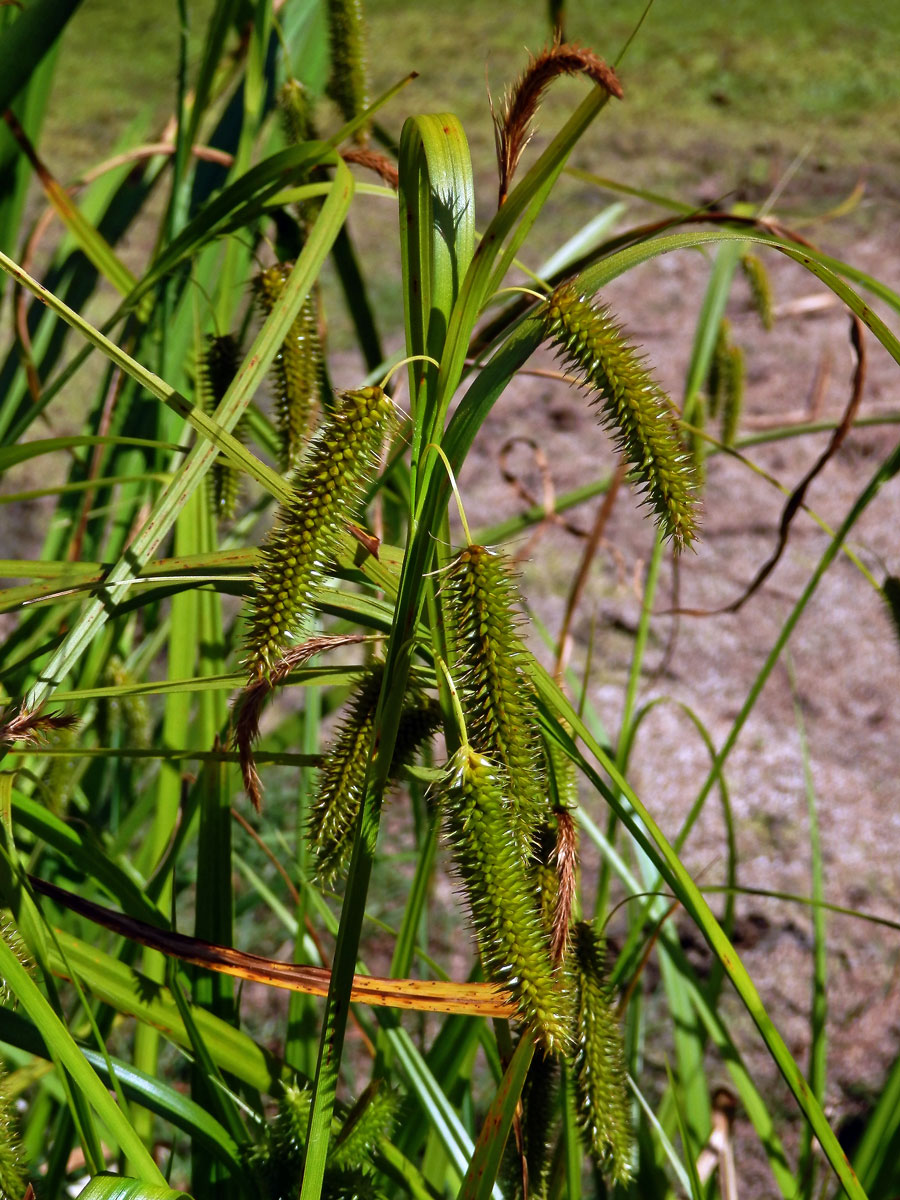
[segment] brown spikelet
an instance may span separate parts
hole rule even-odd
[[[569,810],[562,809],[556,811],[557,823],[556,847],[553,854],[558,882],[551,933],[551,959],[557,963],[563,961],[568,948],[570,927],[576,892],[578,856],[575,823]]]
[[[256,677],[247,685],[237,700],[234,743],[238,752],[244,787],[256,810],[261,810],[262,788],[253,755],[253,746],[259,736],[259,723],[261,714],[267,700],[274,690],[282,684],[293,670],[309,661],[316,654],[342,646],[367,641],[369,636],[362,634],[313,637],[289,650],[272,668],[268,676]]]
[[[557,76],[584,74],[610,95],[622,99],[623,91],[615,71],[590,50],[571,43],[556,43],[532,57],[525,70],[504,98],[500,116],[494,116],[495,135],[499,172],[499,207],[505,200],[511,180],[523,152],[532,134],[532,124],[545,90]]]
[[[38,711],[29,712],[21,711],[0,723],[0,743],[11,744],[21,740],[29,745],[39,745],[51,732],[72,729],[79,723],[76,715],[53,712],[42,713]]]
[[[381,153],[362,147],[340,150],[340,156],[345,162],[359,165],[372,171],[379,175],[388,186],[397,191],[399,184],[399,175],[397,167],[391,160]]]

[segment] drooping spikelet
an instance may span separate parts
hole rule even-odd
[[[760,258],[755,253],[747,252],[740,257],[741,267],[750,289],[753,306],[765,330],[770,332],[774,323],[771,286],[768,273]]]
[[[328,1166],[333,1171],[359,1171],[366,1173],[372,1169],[372,1156],[380,1138],[389,1135],[395,1123],[399,1107],[399,1101],[396,1094],[376,1080],[366,1088],[344,1119],[329,1153]]]
[[[499,206],[504,203],[512,178],[522,154],[531,136],[533,121],[538,111],[544,93],[553,80],[562,75],[583,74],[610,95],[622,99],[623,91],[615,71],[589,49],[559,40],[531,58],[525,70],[512,86],[504,98],[499,116],[494,115],[495,137],[499,175]]]
[[[611,431],[621,453],[632,469],[632,478],[646,494],[646,501],[654,510],[665,535],[671,538],[679,550],[693,541],[696,523],[693,473],[679,442],[676,416],[670,401],[626,339],[606,307],[595,305],[570,283],[561,284],[549,297],[545,311],[547,334],[557,344],[559,355],[584,388],[595,394],[593,402],[601,405],[601,423]]]
[[[456,871],[462,881],[484,969],[490,979],[505,986],[516,997],[522,1019],[534,1022],[543,1046],[550,1052],[559,1052],[569,1041],[570,994],[563,974],[555,970],[550,959],[548,938],[541,925],[533,873],[510,830],[511,816],[506,794],[504,774],[493,762],[465,745],[453,757],[443,797],[447,835],[452,846]]]
[[[5,1073],[0,1066],[0,1199],[5,1200],[18,1200],[26,1194],[28,1183],[25,1151],[21,1142],[13,1099],[9,1094]]]
[[[309,630],[315,581],[323,574],[333,554],[344,522],[353,512],[376,465],[377,455],[393,408],[390,400],[378,386],[344,393],[312,442],[292,482],[292,495],[280,508],[274,525],[261,549],[259,564],[254,578],[251,615],[248,625],[246,665],[252,679],[266,675],[281,658],[291,639],[301,639]]]
[[[294,145],[313,139],[315,135],[313,124],[313,104],[309,92],[299,80],[291,78],[284,83],[278,94],[278,106],[282,115],[285,137],[289,144]]]
[[[353,835],[361,803],[378,699],[383,681],[383,664],[378,664],[368,671],[355,692],[348,712],[326,756],[320,772],[317,794],[311,807],[307,826],[308,842],[316,860],[316,874],[320,880],[327,882],[345,866],[351,850]],[[395,774],[435,732],[440,719],[440,708],[421,693],[415,692],[407,696],[400,723],[390,773]]]
[[[729,347],[726,369],[726,380],[723,397],[721,436],[723,444],[728,447],[733,446],[737,435],[743,406],[745,372],[744,353],[739,345],[734,344]]]
[[[296,466],[308,441],[317,397],[321,348],[319,340],[315,296],[311,292],[297,314],[273,362],[271,375],[276,405],[276,422],[280,443],[280,465],[284,471]],[[270,314],[292,270],[291,264],[279,264],[267,268],[255,278],[254,287],[261,309],[265,315]]]
[[[729,368],[729,359],[731,344],[731,325],[727,318],[723,318],[720,322],[707,376],[706,389],[708,400],[708,413],[711,418],[716,418],[722,409],[726,390],[726,384]]]
[[[594,1160],[615,1182],[626,1182],[631,1176],[632,1139],[623,1044],[610,990],[605,981],[602,942],[587,922],[579,922],[574,926],[571,961],[576,990],[575,1009],[576,1044],[574,1068],[574,1081],[581,1134]]]
[[[326,92],[335,102],[345,120],[349,122],[361,114],[367,106],[367,89],[364,56],[365,33],[361,0],[328,0],[329,41],[331,57],[331,69]],[[357,140],[365,140],[365,133],[357,133]]]
[[[578,865],[577,835],[572,815],[567,809],[559,808],[554,811],[551,820],[539,830],[534,843],[542,922],[550,934],[551,959],[555,963],[561,963],[566,955],[569,942],[571,919],[575,903]]]
[[[536,825],[548,814],[534,689],[522,666],[526,653],[516,630],[520,620],[517,610],[518,592],[510,564],[506,556],[479,545],[468,545],[450,566],[442,594],[460,671],[461,699],[470,743],[500,766],[506,777],[513,829],[526,854]]]
[[[204,411],[209,415],[216,409],[234,379],[241,361],[241,351],[237,338],[230,334],[218,336],[209,335],[199,371],[200,393]],[[234,516],[240,489],[241,476],[239,471],[220,454],[207,476],[210,500],[214,515],[221,520],[231,520]],[[234,429],[234,436],[243,441],[245,422],[243,417]]]
[[[696,487],[702,488],[706,480],[706,470],[705,466],[707,450],[707,442],[704,436],[707,426],[707,399],[701,395],[696,395],[690,410],[690,424],[694,427],[685,431],[685,439],[693,470],[693,475]]]
[[[140,693],[113,697],[108,704],[108,719],[111,726],[119,725],[122,729],[122,741],[125,746],[138,749],[150,747],[152,738],[152,718],[146,697]],[[119,687],[127,687],[136,683],[135,678],[118,654],[110,656],[103,677],[106,684]]]
[[[35,966],[31,954],[20,933],[9,909],[2,909],[0,913],[0,937],[24,969],[30,974],[34,974]],[[11,1003],[13,995],[5,978],[0,977],[0,1005],[5,1005]]]

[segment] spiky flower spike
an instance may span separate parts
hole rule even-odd
[[[295,145],[313,139],[315,135],[313,124],[313,104],[309,93],[305,86],[294,77],[284,83],[278,94],[278,105],[282,115],[285,137],[290,144]]]
[[[351,850],[353,834],[361,803],[378,699],[383,681],[383,664],[378,664],[368,671],[355,692],[348,712],[320,770],[318,791],[309,813],[307,832],[310,848],[316,859],[316,873],[319,879],[326,882],[345,866]],[[434,733],[440,720],[440,708],[421,693],[413,692],[407,698],[401,717],[391,768],[393,776]]]
[[[546,1200],[553,1161],[551,1146],[558,1114],[557,1104],[560,1078],[559,1060],[547,1054],[539,1046],[535,1052],[522,1089],[518,1144],[508,1143],[504,1174],[506,1178],[504,1192],[517,1200]]]
[[[309,631],[315,580],[323,574],[332,557],[345,520],[351,517],[377,464],[377,456],[393,406],[380,387],[369,387],[343,394],[312,442],[294,477],[291,497],[280,507],[274,526],[261,548],[259,564],[253,581],[252,612],[248,625],[246,665],[252,679],[263,677],[280,661],[291,639],[301,640]]]
[[[646,493],[646,502],[651,505],[665,534],[673,540],[677,549],[690,545],[695,535],[696,522],[693,473],[679,441],[676,416],[670,401],[648,370],[641,356],[630,346],[607,309],[582,296],[572,283],[563,283],[549,296],[545,310],[547,333],[557,345],[559,356],[578,378],[580,385],[595,395],[593,402],[602,406],[601,422],[612,432],[621,453],[632,468],[632,477]]]
[[[297,314],[273,362],[271,375],[276,404],[276,422],[280,443],[280,464],[283,471],[296,466],[308,441],[318,392],[319,365],[321,355],[315,297],[311,292]],[[271,266],[256,277],[254,287],[261,310],[266,316],[271,312],[288,279],[292,265],[279,263]]]
[[[241,361],[241,350],[237,338],[230,334],[217,336],[209,335],[198,373],[201,402],[205,412],[210,415],[218,406],[234,379]],[[241,473],[220,454],[208,475],[208,492],[213,513],[217,518],[227,521],[233,519],[240,491]],[[234,430],[235,436],[242,440],[245,430],[245,420],[241,418]]]
[[[533,120],[538,110],[544,92],[554,79],[562,75],[584,74],[610,95],[622,99],[623,90],[614,70],[590,50],[574,44],[557,42],[531,58],[527,67],[504,98],[500,116],[494,116],[495,137],[499,174],[499,206],[504,203],[516,167],[531,136]]]
[[[762,325],[766,331],[770,331],[774,323],[771,286],[769,276],[764,265],[758,256],[747,251],[740,259],[741,267],[750,289],[752,302]]]
[[[729,345],[723,393],[722,424],[722,442],[729,447],[733,446],[737,435],[741,415],[743,408],[745,372],[744,352],[738,344]]]
[[[345,1117],[333,1116],[322,1195],[337,1200],[383,1200],[383,1194],[373,1181],[374,1170],[373,1152],[378,1141],[391,1133],[399,1101],[390,1091],[379,1089],[377,1085],[370,1085]],[[264,1194],[272,1200],[286,1200],[299,1194],[306,1156],[306,1143],[312,1096],[310,1090],[285,1084],[279,1103],[277,1114],[266,1130],[266,1144],[253,1154],[250,1165],[262,1178]]]
[[[600,1168],[609,1174],[615,1182],[626,1182],[631,1176],[632,1138],[623,1043],[611,993],[604,976],[604,959],[602,942],[590,924],[579,921],[574,927],[570,959],[576,987],[575,1013],[576,1045],[574,1080],[580,1129],[584,1142]]]
[[[28,1184],[25,1152],[20,1139],[13,1099],[8,1092],[5,1073],[0,1067],[0,1197],[16,1200],[26,1195]]]
[[[345,120],[349,122],[361,114],[367,106],[367,90],[364,57],[364,26],[361,0],[328,0],[329,41],[331,56],[331,70],[326,90],[327,94],[334,100]],[[356,134],[356,140],[365,141],[365,131]]]
[[[534,1022],[545,1050],[555,1054],[569,1043],[570,992],[563,974],[555,970],[551,962],[547,935],[541,926],[534,875],[515,838],[510,836],[510,812],[505,793],[506,777],[492,761],[465,745],[453,757],[443,794],[445,825],[454,856],[455,866],[464,888],[481,959],[488,977],[506,987],[516,997],[522,1019]]]
[[[508,557],[479,545],[465,546],[449,568],[443,591],[446,613],[460,666],[460,693],[470,743],[497,763],[504,772],[513,828],[522,850],[527,853],[536,827],[548,816],[534,689],[523,668],[525,651],[518,634],[518,591]]]

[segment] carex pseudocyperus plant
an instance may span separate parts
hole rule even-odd
[[[0,977],[0,1194],[54,1198],[89,1176],[82,1197],[289,1197],[537,1198],[697,1194],[713,1127],[711,1060],[729,1072],[780,1193],[810,1195],[823,1162],[853,1198],[865,1194],[822,1114],[823,1080],[803,1078],[720,922],[629,776],[636,701],[661,561],[698,545],[706,457],[741,444],[744,353],[724,305],[735,277],[769,328],[774,313],[761,248],[812,270],[897,358],[900,347],[832,260],[744,210],[697,213],[675,204],[663,222],[576,238],[546,270],[536,268],[530,233],[575,148],[626,96],[619,74],[597,51],[563,38],[576,21],[552,4],[555,41],[533,56],[493,110],[499,184],[477,198],[466,133],[453,113],[393,116],[404,79],[373,100],[360,0],[213,5],[195,74],[184,42],[176,113],[165,132],[107,163],[74,201],[34,148],[53,42],[75,6],[40,1],[6,10],[0,81],[9,110],[0,211],[0,263],[15,289],[18,339],[1,364],[0,463],[17,470],[49,469],[24,495],[51,506],[40,554],[3,560],[4,637],[0,731]],[[600,512],[569,594],[567,631],[621,483],[628,481],[653,539],[619,747],[603,732],[585,680],[547,669],[516,561],[525,529],[568,528],[566,510],[599,495]],[[613,471],[475,534],[451,520],[451,499],[494,406],[529,365],[544,373]],[[696,247],[717,252],[684,392],[675,402],[604,296],[614,278],[661,254]],[[807,1129],[796,1172],[720,997],[727,975],[799,1105]],[[879,1105],[857,1162],[868,1186],[897,1183],[880,1145],[896,1146],[900,1115]],[[16,230],[31,167],[67,234],[50,249],[44,217],[23,241]],[[584,94],[561,128],[528,149],[546,98],[561,75]],[[894,452],[848,514],[791,619],[795,623],[854,522],[898,463]],[[679,912],[699,928],[717,966],[703,978],[685,956],[673,922]],[[377,206],[396,212],[390,239],[366,231]],[[645,980],[651,959],[660,960],[667,1020]],[[262,986],[288,990],[287,1011],[268,1005]],[[724,765],[728,744],[696,801],[698,813]],[[521,434],[530,434],[537,406],[520,404]],[[391,303],[402,316],[403,338],[390,336]],[[865,351],[855,329],[860,392]],[[896,610],[895,572],[883,591]],[[134,235],[127,264],[116,243]]]

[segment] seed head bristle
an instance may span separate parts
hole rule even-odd
[[[289,144],[294,145],[316,138],[313,123],[313,103],[307,88],[297,79],[291,78],[284,83],[278,94],[278,105],[282,115],[285,137]]]
[[[353,516],[367,482],[377,467],[377,457],[394,405],[379,387],[369,387],[343,394],[310,445],[293,478],[291,496],[279,508],[274,525],[262,547],[253,582],[245,661],[251,680],[270,675],[291,643],[309,636],[316,582],[328,569],[345,520]]]
[[[570,960],[575,980],[575,1009],[576,1043],[574,1078],[579,1125],[583,1140],[595,1161],[615,1182],[626,1183],[631,1177],[632,1135],[623,1043],[611,993],[604,976],[604,958],[602,941],[587,922],[577,922],[574,928]]]
[[[5,1071],[0,1067],[0,1197],[16,1200],[20,1197],[25,1197],[29,1190],[25,1149],[21,1140],[13,1097],[9,1093]]]
[[[21,711],[0,722],[0,743],[11,744],[19,740],[29,745],[40,745],[52,732],[74,729],[78,723],[78,717],[74,714],[65,714],[53,711],[47,712],[36,710],[31,712]]]
[[[544,92],[554,79],[562,75],[584,74],[610,95],[622,99],[623,91],[614,70],[590,50],[574,44],[557,42],[530,58],[529,64],[504,97],[500,115],[494,117],[495,136],[499,173],[499,205],[503,204],[520,158],[532,134],[532,122],[537,112]]]
[[[680,443],[676,417],[671,402],[627,340],[605,306],[594,305],[569,283],[560,285],[549,298],[545,310],[547,333],[557,346],[559,356],[601,408],[601,422],[611,432],[624,459],[631,465],[631,476],[645,494],[645,502],[652,507],[663,530],[679,550],[691,544],[696,534],[695,482],[690,462]]]
[[[269,675],[253,678],[239,696],[235,704],[234,743],[238,752],[244,787],[256,810],[261,811],[262,787],[253,755],[253,747],[259,735],[259,721],[265,704],[274,691],[287,679],[291,672],[318,654],[335,648],[367,641],[367,634],[344,634],[313,637],[287,651],[279,661],[273,664]]]
[[[241,350],[237,338],[230,334],[217,336],[209,335],[199,371],[200,394],[204,412],[212,414],[225,395],[236,375],[241,359]],[[215,517],[227,521],[234,517],[240,491],[241,473],[220,454],[207,477],[210,500]],[[242,416],[234,430],[234,436],[243,441],[247,422]]]
[[[535,829],[547,816],[548,808],[538,727],[535,690],[523,667],[526,653],[518,634],[518,590],[508,557],[476,544],[465,547],[450,566],[442,593],[448,625],[456,649],[461,701],[470,743],[497,763],[506,776],[514,831],[527,854]]]
[[[276,408],[276,423],[279,435],[281,468],[286,471],[296,466],[301,458],[309,438],[315,412],[321,354],[315,294],[311,292],[302,305],[273,361],[272,378]],[[263,314],[268,315],[282,292],[293,265],[280,263],[267,268],[254,280],[254,289]]]
[[[773,328],[774,320],[772,293],[769,275],[761,259],[755,254],[748,252],[741,256],[741,267],[750,289],[752,304],[765,330],[769,331]]]
[[[547,936],[541,925],[533,872],[516,839],[510,836],[510,810],[506,799],[508,784],[504,773],[487,758],[464,745],[454,756],[442,794],[446,832],[452,847],[456,872],[462,882],[482,962],[489,978],[507,988],[516,998],[522,1019],[534,1022],[543,1046],[552,1053],[561,1051],[569,1042],[570,990],[563,975],[551,962]]]
[[[307,830],[308,843],[316,862],[315,870],[319,881],[329,882],[346,866],[352,847],[353,834],[362,800],[378,700],[383,680],[384,664],[377,664],[368,671],[355,691],[347,713],[321,767],[317,794],[310,808]],[[439,707],[417,690],[406,697],[396,740],[390,773],[393,777],[435,732],[440,719]]]
[[[365,34],[361,0],[328,0],[328,21],[331,68],[326,92],[337,105],[344,119],[349,122],[359,116],[367,107],[367,88],[364,56]],[[361,128],[354,137],[361,142],[366,141],[367,131]]]

